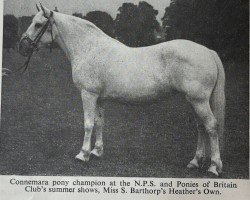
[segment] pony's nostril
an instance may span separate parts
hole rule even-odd
[[[21,55],[25,56],[25,57],[30,55],[30,52],[31,54],[33,50],[30,43],[27,39],[23,38],[24,39],[21,39],[18,45],[18,50]]]

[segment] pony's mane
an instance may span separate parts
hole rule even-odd
[[[66,20],[68,20],[77,26],[78,28],[83,30],[84,32],[86,28],[87,27],[93,31],[92,33],[96,34],[100,36],[101,35],[105,37],[103,38],[108,38],[113,41],[122,45],[124,45],[124,44],[108,35],[105,33],[99,28],[96,25],[89,21],[85,19],[84,19],[74,16],[61,13],[56,13],[59,14]]]
[[[69,15],[66,16],[68,16],[68,20],[69,19],[74,23],[76,23],[79,27],[84,28],[82,27],[86,26],[94,30],[95,31],[106,35],[103,31],[94,24],[92,22],[88,21],[88,20],[73,16]]]

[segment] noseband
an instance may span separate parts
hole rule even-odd
[[[45,17],[48,19],[46,23],[39,32],[34,40],[31,39],[28,34],[24,35],[20,42],[21,43],[26,40],[29,45],[28,58],[26,62],[16,71],[23,69],[22,73],[24,73],[28,67],[30,60],[34,51],[38,50],[38,44],[49,26],[50,24],[51,26],[51,35],[52,41],[50,46],[50,50],[52,50],[53,38],[53,34],[52,29],[51,18],[53,17],[53,13],[54,12],[50,11],[50,15],[49,17]]]

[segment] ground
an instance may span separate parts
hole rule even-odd
[[[202,170],[189,170],[185,167],[195,154],[197,133],[192,109],[182,96],[177,94],[171,95],[165,101],[148,106],[133,106],[111,102],[105,104],[104,151],[104,157],[100,159],[91,158],[90,163],[83,163],[73,159],[81,147],[83,139],[83,114],[80,96],[72,81],[70,64],[61,51],[57,49],[50,53],[48,49],[37,53],[32,57],[29,69],[22,75],[17,73],[7,77],[3,77],[2,90],[2,102],[0,142],[0,174],[11,175],[29,175],[104,176],[145,177],[180,177],[184,178],[191,177],[204,177],[208,175]],[[247,179],[249,176],[248,172],[249,144],[248,124],[249,120],[248,93],[248,66],[240,62],[226,61],[224,65],[227,77],[226,92],[227,105],[226,110],[226,129],[224,137],[224,152],[222,158],[224,166],[223,178]],[[3,67],[14,70],[21,66],[25,60],[14,51],[9,52],[3,51]]]

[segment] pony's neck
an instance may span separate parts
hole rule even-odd
[[[74,61],[76,59],[82,58],[91,51],[92,48],[95,48],[99,38],[101,35],[105,37],[105,34],[99,29],[94,25],[86,20],[85,20],[71,16],[59,13],[55,13],[54,15],[55,25],[57,30],[56,33],[56,41],[59,45],[64,51],[70,60],[70,61]]]

